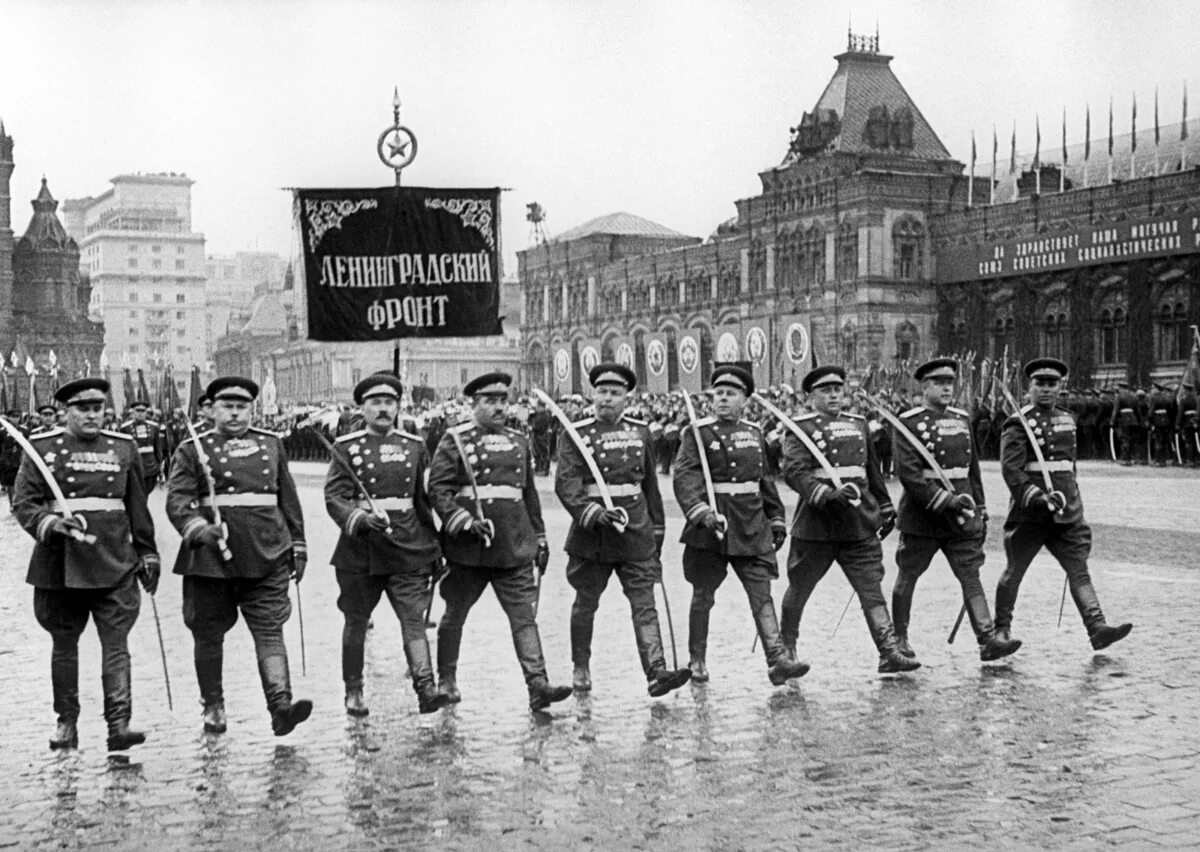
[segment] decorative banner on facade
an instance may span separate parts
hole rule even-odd
[[[687,332],[679,335],[678,350],[679,378],[681,388],[691,393],[696,393],[700,391],[702,382],[700,366],[700,349],[698,337],[694,332]]]
[[[616,363],[623,365],[633,370],[635,366],[635,357],[633,345],[627,341],[622,341],[615,347],[615,359]]]
[[[554,382],[555,395],[559,397],[571,393],[571,359],[570,352],[566,346],[558,346],[555,351],[552,363]]]
[[[751,372],[756,385],[764,387],[769,384],[771,369],[769,350],[768,336],[764,326],[757,324],[743,326],[745,330],[743,352],[744,360],[751,365]]]
[[[723,326],[716,329],[716,349],[713,357],[716,362],[727,363],[739,361],[740,349],[738,341],[740,329],[736,326]]]
[[[795,365],[799,365],[809,357],[810,340],[806,323],[799,321],[795,321],[788,324],[786,332],[784,346],[789,361]]]
[[[502,333],[499,315],[499,189],[388,188],[297,190],[295,194],[304,262],[310,339],[324,341],[392,340],[397,338],[498,335]]]
[[[579,341],[579,348],[580,384],[589,395],[592,387],[588,379],[591,369],[601,362],[601,344],[599,340],[587,339]]]
[[[651,334],[646,336],[646,346],[645,350],[647,385],[646,390],[651,393],[666,393],[669,389],[668,351],[665,336],[661,334]]]

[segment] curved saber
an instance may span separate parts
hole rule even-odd
[[[205,481],[212,506],[213,522],[222,529],[222,535],[218,542],[222,559],[227,562],[232,562],[233,556],[228,546],[227,539],[228,530],[222,519],[216,497],[215,483],[212,475],[210,458],[202,446],[198,434],[190,420],[184,418],[185,425],[195,446],[198,460],[205,477]]]
[[[618,533],[624,533],[628,523],[628,514],[625,509],[614,504],[606,482],[597,464],[578,431],[565,413],[550,396],[540,389],[533,387],[533,393],[547,405],[553,415],[560,423],[580,453],[599,490],[604,509],[619,512],[623,517],[623,523],[614,526]]]
[[[718,524],[713,530],[718,540],[723,540],[728,522],[718,509],[706,448],[704,447],[693,403],[688,392],[685,389],[682,393],[689,419],[689,424],[696,444],[706,491],[708,505],[716,517]]]
[[[994,383],[999,386],[1006,401],[1013,407],[1015,415],[1021,424],[1040,468],[1047,496],[1053,498],[1056,494],[1060,500],[1060,505],[1054,514],[1062,514],[1066,507],[1066,496],[1061,492],[1055,490],[1050,473],[1046,468],[1045,459],[1032,428],[1017,402],[1007,387],[1000,382]]]
[[[81,543],[94,544],[97,540],[95,535],[86,532],[86,519],[82,516],[73,514],[68,506],[67,499],[48,466],[29,441],[16,426],[0,416],[0,423],[17,445],[21,448],[42,477],[49,489],[53,498],[59,505],[62,517],[68,521],[73,521],[75,525],[69,533],[72,539]]]
[[[772,414],[791,432],[797,437],[814,458],[829,478],[835,488],[841,490],[845,485],[825,455],[806,432],[779,408],[759,394],[755,393],[750,396]],[[861,491],[855,483],[849,483],[850,488],[856,492],[857,496],[850,499],[850,503],[856,507],[861,505]]]
[[[473,467],[469,461],[464,447],[456,431],[452,428],[447,430],[450,435],[459,455],[467,475],[469,485],[473,493],[474,511],[477,520],[488,529],[488,533],[483,538],[483,548],[489,548],[492,542],[495,528],[493,522],[485,517],[482,508],[482,502],[479,496],[477,481]]]

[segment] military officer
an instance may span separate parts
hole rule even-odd
[[[516,652],[526,682],[531,711],[538,712],[571,696],[571,687],[550,685],[535,616],[537,585],[534,571],[544,574],[549,554],[528,439],[522,434],[503,425],[512,378],[508,373],[494,372],[477,377],[466,384],[462,393],[473,401],[472,420],[449,428],[439,443],[431,463],[428,488],[431,501],[442,522],[442,547],[449,572],[440,585],[445,608],[437,633],[437,662],[439,686],[453,704],[462,699],[457,683],[457,667],[463,627],[469,611],[490,583],[508,619]]]
[[[1044,545],[1064,568],[1073,597],[1095,650],[1100,650],[1127,636],[1132,624],[1107,625],[1091,580],[1087,562],[1091,547],[1091,531],[1083,517],[1083,507],[1075,473],[1075,420],[1069,412],[1056,407],[1059,385],[1069,372],[1066,364],[1055,358],[1038,358],[1027,363],[1023,370],[1030,381],[1030,404],[1021,409],[1037,441],[1044,461],[1038,460],[1020,417],[1015,412],[1004,424],[1001,446],[1001,471],[1010,492],[1010,509],[1005,525],[1005,548],[1007,564],[996,591],[995,631],[998,639],[1008,641],[1018,589],[1028,566]],[[1046,490],[1044,473],[1049,473],[1053,488]]]
[[[1110,426],[1115,433],[1120,445],[1119,454],[1120,462],[1124,467],[1132,464],[1136,431],[1141,424],[1138,398],[1132,391],[1127,383],[1120,381],[1110,419]]]
[[[109,382],[98,378],[84,378],[60,386],[55,398],[66,406],[66,426],[34,435],[31,442],[64,492],[73,519],[65,519],[40,472],[29,458],[23,458],[15,486],[14,512],[22,527],[36,539],[26,579],[34,588],[34,609],[38,622],[52,636],[51,679],[58,725],[49,747],[66,750],[78,746],[77,721],[80,710],[78,690],[78,641],[90,617],[95,623],[102,650],[102,678],[108,750],[123,750],[146,741],[144,733],[129,728],[132,711],[131,660],[126,641],[140,610],[139,580],[150,595],[157,589],[160,570],[153,523],[146,504],[139,453],[128,435],[100,429]],[[95,537],[95,542],[80,540],[84,532]]]
[[[564,548],[568,554],[567,579],[576,591],[570,622],[575,688],[582,693],[591,690],[590,661],[594,619],[601,595],[615,572],[630,603],[637,648],[650,695],[658,698],[686,684],[692,675],[689,669],[668,670],[665,660],[654,595],[654,584],[662,581],[660,554],[665,532],[665,515],[655,467],[650,431],[644,422],[624,416],[629,393],[636,385],[636,376],[628,367],[613,363],[600,363],[588,373],[594,396],[595,416],[579,420],[575,425],[604,479],[615,507],[607,510],[601,500],[600,487],[570,435],[563,435],[559,448],[554,491],[573,519]]]
[[[37,410],[38,420],[37,424],[30,430],[30,435],[36,435],[59,429],[59,411],[57,406],[48,403],[39,406]]]
[[[134,440],[141,458],[146,494],[150,493],[157,483],[162,470],[164,453],[162,432],[159,423],[149,418],[149,404],[143,400],[137,400],[130,407],[130,419],[120,425],[119,430],[131,436]]]
[[[1200,452],[1200,445],[1197,441],[1198,425],[1198,408],[1197,395],[1192,385],[1185,382],[1180,389],[1176,417],[1176,432],[1179,443],[1182,463],[1191,466],[1196,465]]]
[[[258,394],[258,384],[241,377],[220,377],[209,384],[207,394],[213,403],[214,428],[185,443],[181,444],[172,461],[166,504],[168,517],[183,538],[173,571],[183,576],[183,611],[185,624],[193,634],[195,670],[203,704],[203,726],[208,733],[222,733],[226,728],[223,686],[223,636],[235,624],[240,611],[254,639],[260,676],[275,735],[284,736],[309,717],[313,704],[307,700],[293,701],[287,652],[282,629],[291,614],[288,579],[302,580],[307,558],[302,510],[279,436],[250,426],[251,405]],[[215,509],[219,511],[222,524],[215,523]]]
[[[907,672],[919,668],[920,662],[901,654],[880,584],[884,575],[881,541],[895,526],[896,515],[881,475],[865,420],[861,416],[842,412],[845,370],[829,364],[809,371],[801,383],[814,410],[797,418],[796,423],[812,440],[843,484],[835,488],[831,476],[802,442],[790,432],[785,437],[783,464],[785,481],[801,496],[791,530],[792,540],[788,560],[789,585],[781,606],[782,636],[793,656],[803,610],[814,589],[834,561],[838,561],[858,597],[879,655],[879,673]]]
[[[435,570],[442,559],[424,480],[430,457],[421,438],[394,427],[404,386],[392,374],[378,373],[361,380],[354,389],[354,402],[363,408],[366,429],[338,438],[324,488],[327,512],[342,530],[332,558],[339,589],[338,607],[343,612],[342,663],[346,712],[355,717],[369,714],[363,695],[364,646],[369,620],[382,594],[386,594],[400,621],[405,653],[421,713],[431,713],[449,703],[449,697],[436,689],[425,624]]]
[[[933,456],[954,489],[948,490],[906,437],[897,433],[895,454],[897,475],[903,487],[898,518],[900,540],[896,556],[899,572],[892,594],[892,615],[901,654],[915,656],[907,637],[915,585],[940,549],[961,586],[964,604],[979,645],[981,659],[988,662],[1014,653],[1022,644],[1015,640],[1002,641],[995,636],[990,610],[979,575],[984,559],[983,546],[986,535],[987,512],[978,461],[971,432],[970,414],[952,406],[959,363],[953,358],[936,358],[921,365],[913,372],[924,393],[924,404],[901,414],[899,419]]]
[[[779,577],[775,555],[787,538],[786,510],[766,469],[766,447],[760,426],[740,418],[747,400],[756,388],[751,373],[735,365],[723,365],[714,370],[711,380],[714,416],[700,418],[695,424],[701,438],[698,446],[694,429],[684,428],[675,466],[673,489],[687,522],[680,540],[685,545],[683,557],[684,576],[693,585],[689,623],[689,666],[694,681],[708,681],[706,654],[710,611],[730,564],[745,590],[767,661],[770,683],[781,686],[789,679],[804,676],[809,667],[790,658],[781,638],[771,593],[771,581]],[[717,510],[709,506],[700,453],[706,454]]]

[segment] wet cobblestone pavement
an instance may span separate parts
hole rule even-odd
[[[177,576],[165,575],[158,597],[175,701],[168,711],[149,601],[133,633],[135,725],[148,731],[149,743],[116,758],[105,753],[97,642],[90,626],[82,641],[80,750],[52,753],[48,636],[37,626],[23,577],[32,542],[0,508],[0,665],[4,727],[0,759],[0,848],[224,849],[553,848],[565,849],[983,848],[1195,847],[1200,833],[1200,671],[1194,646],[1200,638],[1200,478],[1195,472],[1083,465],[1079,477],[1095,540],[1092,574],[1109,620],[1135,622],[1131,638],[1095,655],[1069,601],[1061,629],[1055,628],[1063,574],[1047,555],[1039,555],[1023,584],[1013,631],[1026,645],[1009,663],[981,665],[967,629],[952,647],[945,640],[959,606],[958,588],[940,557],[918,584],[910,636],[925,667],[911,676],[880,678],[873,648],[856,606],[831,636],[850,589],[835,568],[816,591],[801,628],[801,654],[814,668],[797,686],[771,688],[737,580],[724,584],[713,614],[709,657],[712,680],[654,701],[645,694],[624,597],[614,581],[603,600],[596,630],[592,697],[555,705],[552,715],[531,716],[503,615],[489,592],[466,624],[460,673],[463,703],[433,716],[420,716],[406,679],[398,625],[387,606],[377,609],[366,662],[370,717],[354,722],[343,713],[335,581],[326,564],[336,537],[319,495],[322,465],[297,464],[313,556],[303,588],[308,674],[301,676],[298,619],[286,627],[296,694],[316,701],[314,718],[285,739],[271,736],[248,634],[239,623],[226,643],[227,735],[203,735]],[[540,620],[552,680],[570,682],[568,615],[572,595],[563,575],[567,517],[541,479],[554,556],[544,584]],[[681,546],[669,543],[664,559],[681,663],[685,663],[688,587],[679,568]],[[1003,564],[999,525],[993,523],[984,575],[990,601]],[[178,540],[164,518],[159,490],[152,497],[162,553],[169,566]],[[1002,518],[1006,498],[995,463],[984,466],[991,515]],[[888,594],[895,577],[895,535],[885,542]],[[668,539],[677,538],[682,523],[671,505]]]

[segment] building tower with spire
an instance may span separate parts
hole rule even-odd
[[[7,134],[2,120],[0,120],[0,357],[6,358],[13,347],[12,314],[13,272],[12,268],[13,234],[11,227],[11,207],[10,180],[14,169],[13,150],[14,140]]]

